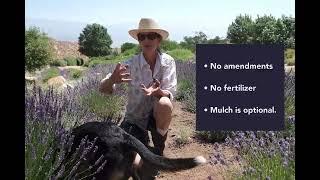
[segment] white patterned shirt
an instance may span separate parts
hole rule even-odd
[[[160,80],[160,89],[169,93],[170,95],[170,100],[173,100],[174,96],[176,95],[177,83],[176,67],[174,59],[169,55],[165,53],[158,53],[155,64],[153,76],[150,66],[145,59],[142,53],[134,56],[130,59],[127,60],[123,63],[129,65],[128,71],[130,72],[130,77],[132,81],[128,83],[128,100],[127,104],[126,109],[125,119],[130,122],[134,123],[144,129],[147,129],[148,118],[152,112],[153,108],[153,102],[158,99],[153,96],[146,96],[142,90],[140,84],[143,84],[147,87],[149,87],[153,81],[153,78]],[[121,84],[113,84],[113,91],[117,91],[117,87]],[[102,81],[110,77],[112,73],[109,73]]]

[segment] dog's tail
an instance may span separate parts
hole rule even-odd
[[[198,156],[193,158],[168,158],[161,156],[159,156],[153,153],[142,143],[137,139],[131,135],[127,133],[128,137],[126,139],[125,144],[132,148],[140,155],[143,160],[148,162],[149,163],[157,169],[162,170],[167,170],[172,171],[188,169],[195,167],[202,164],[206,163],[206,159],[202,156]]]

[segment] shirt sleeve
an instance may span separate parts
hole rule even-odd
[[[176,65],[174,59],[171,59],[167,61],[168,63],[164,66],[162,82],[161,82],[160,86],[162,90],[169,93],[170,95],[170,100],[173,100],[176,94],[177,88],[177,80],[176,69]]]
[[[102,83],[107,80],[110,79],[111,76],[113,72],[109,72],[108,73],[105,78],[103,78],[100,82]],[[131,59],[128,59],[126,60],[120,64],[126,64],[130,66],[132,61]],[[121,84],[113,84],[112,89],[113,87],[113,92],[115,92],[117,90],[120,85]],[[111,70],[113,71],[115,69]]]

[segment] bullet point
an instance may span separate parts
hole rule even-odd
[[[207,108],[205,108],[204,111],[207,112]]]
[[[207,64],[205,64],[204,67],[207,68]]]
[[[207,90],[207,86],[204,86],[204,89]]]

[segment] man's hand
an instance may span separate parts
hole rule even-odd
[[[113,84],[118,84],[124,82],[129,82],[133,79],[127,78],[130,77],[130,73],[126,72],[128,73],[124,72],[127,70],[128,66],[129,65],[124,65],[119,62],[116,66],[116,67],[110,78]]]
[[[159,80],[155,79],[154,80],[151,86],[147,88],[146,87],[144,84],[139,85],[141,86],[141,88],[145,94],[145,95],[150,96],[154,96],[158,97],[162,95],[160,87],[160,84]]]

